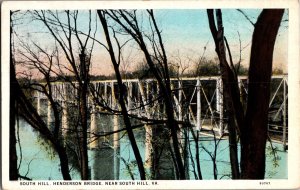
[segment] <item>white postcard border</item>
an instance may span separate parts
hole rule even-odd
[[[2,186],[6,189],[62,189],[60,188],[69,189],[143,189],[208,189],[270,189],[279,189],[300,188],[300,158],[299,154],[300,136],[300,106],[299,102],[300,86],[300,82],[299,78],[300,74],[299,49],[299,2],[295,0],[288,1],[280,0],[271,1],[267,0],[258,1],[252,0],[240,1],[236,0],[216,1],[210,1],[205,0],[201,1],[112,1],[51,1],[19,1],[3,2],[1,9],[1,24],[2,30],[1,35],[2,39],[1,48],[2,49],[1,62],[2,95],[1,100],[2,122],[1,120],[2,130]],[[290,86],[288,96],[289,102],[288,106],[289,122],[288,179],[286,180],[206,180],[200,181],[192,180],[178,181],[180,180],[166,181],[162,180],[156,181],[147,180],[148,183],[157,182],[159,185],[101,185],[83,186],[69,185],[57,186],[51,183],[59,181],[33,181],[37,184],[39,182],[48,182],[52,184],[51,186],[43,185],[21,185],[19,181],[13,182],[8,180],[9,152],[8,133],[9,135],[9,78],[9,10],[15,10],[38,9],[111,9],[122,8],[127,9],[138,8],[143,9],[147,8],[162,9],[195,9],[218,8],[285,8],[289,9],[288,69],[288,85]],[[101,183],[110,182],[114,181],[101,181]],[[74,182],[85,182],[83,181],[71,181]],[[118,180],[117,183],[125,180]]]

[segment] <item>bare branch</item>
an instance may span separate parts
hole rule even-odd
[[[248,16],[245,12],[240,9],[237,9],[237,11],[238,11],[242,14],[243,14],[244,17],[250,22],[252,26],[256,26],[255,25]]]

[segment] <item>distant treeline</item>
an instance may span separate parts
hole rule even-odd
[[[187,77],[210,76],[216,76],[220,75],[219,66],[219,64],[213,60],[211,60],[203,59],[202,61],[193,68],[188,70],[188,71],[181,73],[178,72],[178,67],[174,66],[174,64],[170,64],[169,69],[169,74],[171,78],[182,77]],[[124,79],[142,79],[155,78],[149,68],[147,64],[143,63],[141,63],[137,65],[137,67],[133,70],[135,71],[123,71],[121,74]],[[91,81],[100,80],[111,80],[115,79],[115,74],[113,73],[109,75],[91,75],[90,78]],[[52,77],[50,80],[54,82],[65,81],[75,81],[75,76],[60,76],[58,77]],[[247,75],[248,73],[248,68],[247,68],[243,65],[234,65],[236,69],[237,71],[238,69],[238,75]],[[273,74],[278,75],[283,74],[283,70],[279,68],[274,68],[273,70]],[[45,82],[45,79],[41,79],[43,80],[38,80],[44,82]]]

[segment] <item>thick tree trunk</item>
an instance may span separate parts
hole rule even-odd
[[[18,174],[19,176],[18,170],[17,163],[18,157],[17,159],[16,144],[16,136],[15,127],[16,111],[18,111],[16,108],[16,101],[17,97],[16,90],[16,78],[15,67],[12,53],[12,41],[10,41],[10,82],[11,80],[10,87],[10,107],[9,114],[10,118],[9,125],[9,161],[9,179],[12,180],[18,180]],[[13,30],[12,25],[12,20],[11,15],[12,17],[12,11],[10,14],[10,39],[12,39],[11,35],[12,35]]]
[[[16,80],[15,77],[15,72],[12,55],[12,51],[11,53],[10,58],[10,82],[11,80],[10,87],[10,120],[9,127],[10,125],[9,136],[9,179],[12,180],[17,180],[18,178],[17,158],[16,147],[16,140],[15,125],[15,121],[16,117],[15,117],[17,109],[16,111],[16,85],[14,81]]]
[[[241,145],[241,171],[242,169],[241,177],[244,179],[263,179],[265,172],[265,152],[268,128],[268,111],[270,95],[270,85],[272,70],[273,51],[276,38],[284,10],[282,9],[268,9],[263,10],[256,23],[252,39],[251,55],[250,59],[249,76],[247,108],[244,127],[242,128]]]
[[[88,162],[87,143],[87,101],[86,94],[87,96],[87,91],[86,87],[82,87],[84,88],[80,88],[80,112],[81,124],[81,128],[79,132],[79,138],[80,146],[79,144],[80,153],[81,173],[81,179],[84,180],[88,180],[89,176]],[[85,86],[85,84],[82,85]]]
[[[84,180],[88,180],[89,178],[88,158],[87,141],[87,129],[88,125],[87,121],[88,113],[87,101],[88,87],[88,83],[89,83],[86,65],[86,56],[84,51],[83,49],[80,55],[80,77],[83,81],[80,81],[79,90],[80,95],[79,96],[80,114],[81,124],[81,128],[79,134],[79,138],[80,146],[79,144],[80,153],[81,173],[81,179]]]

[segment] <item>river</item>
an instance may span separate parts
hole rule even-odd
[[[34,180],[61,180],[62,176],[60,170],[60,165],[58,157],[51,147],[40,137],[39,133],[33,130],[24,120],[20,119],[19,122],[19,136],[21,149],[17,145],[18,162],[20,165],[20,174],[28,177]],[[138,171],[134,160],[134,156],[128,137],[126,135],[120,136],[120,140],[118,143],[118,148],[104,148],[100,150],[94,149],[88,150],[91,179],[104,180],[120,179],[125,180],[135,179],[139,179]],[[265,178],[270,179],[287,179],[288,173],[287,168],[287,152],[281,151],[282,145],[280,144],[272,143],[277,150],[276,152],[277,160],[274,162],[274,156],[270,148],[270,142],[267,145],[267,153]],[[221,140],[217,149],[217,179],[229,179],[230,170],[228,140]],[[213,179],[213,163],[208,153],[202,148],[200,150],[200,160],[203,179]],[[144,128],[134,130],[138,146],[143,160],[145,160],[145,132]],[[209,152],[213,152],[214,148],[214,142],[211,137],[201,136],[200,138],[202,146]],[[78,171],[75,167],[70,167],[72,179],[80,180],[80,175]],[[189,160],[189,176],[191,180],[195,179],[193,168],[193,163]],[[195,146],[191,142],[191,152],[195,153]],[[149,168],[146,169],[149,175]]]

